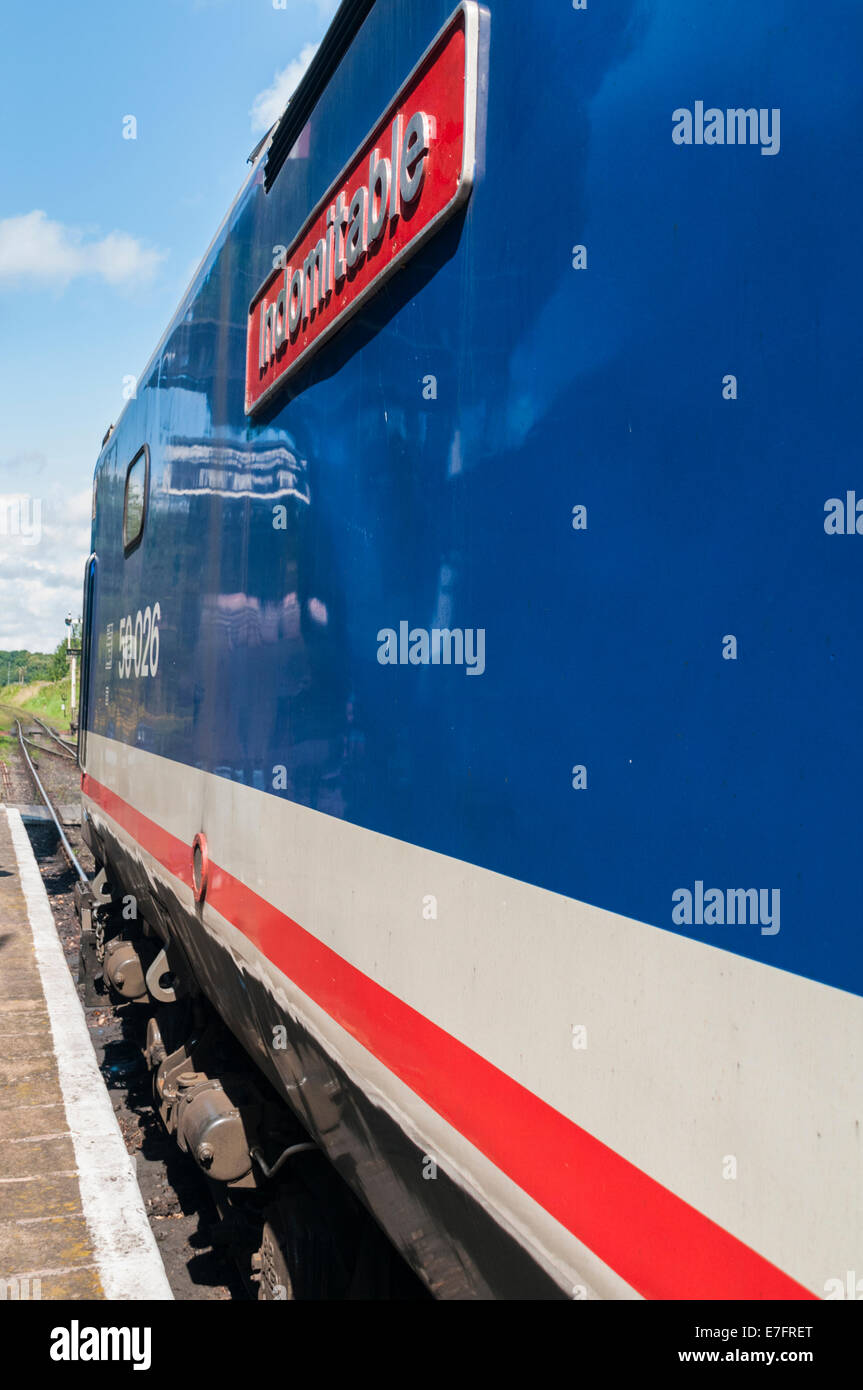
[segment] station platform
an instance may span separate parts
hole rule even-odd
[[[43,882],[19,810],[4,806],[0,810],[0,1299],[109,1300],[169,1299],[173,1297],[139,1191],[133,1159],[128,1155],[91,1043],[81,1003],[64,956]]]

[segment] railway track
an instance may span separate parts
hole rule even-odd
[[[20,720],[15,719],[21,752],[40,797],[49,813],[64,853],[71,867],[82,884],[89,884],[89,879],[73,849],[54,805],[37,772],[26,746],[29,740],[25,739]]]
[[[67,754],[63,750],[40,743],[30,735],[25,735],[25,742],[35,751],[47,753],[54,757],[74,760],[74,755]]]
[[[25,722],[39,726],[28,728],[24,736],[31,747],[40,752],[47,752],[55,756],[60,757],[77,764],[77,746],[70,741],[64,738],[60,732],[30,712],[26,712],[15,706],[0,703],[0,709],[11,715],[15,723],[20,722],[18,718],[26,713]],[[48,738],[48,743],[40,741]]]
[[[250,1296],[239,1275],[206,1179],[164,1130],[152,1106],[151,1080],[142,1056],[146,1023],[145,1012],[133,1004],[116,1004],[107,993],[94,1005],[85,1005],[85,1016],[94,1049],[128,1151],[135,1161],[141,1192],[175,1297],[183,1301],[242,1300]],[[0,762],[2,801],[21,810],[53,911],[56,926],[71,975],[77,982],[80,946],[80,924],[75,908],[75,885],[90,882],[94,864],[77,828],[62,812],[77,801],[79,787],[77,761],[56,730],[17,707],[0,704],[0,710],[12,717],[6,745],[6,761]],[[34,802],[44,807],[45,820],[34,819]]]
[[[53,741],[57,743],[63,754],[77,762],[77,747],[69,740],[64,739],[61,734],[36,716],[32,715],[34,721]]]
[[[31,789],[35,789],[37,801],[44,803],[43,792],[54,806],[77,802],[78,792],[77,756],[60,732],[20,707],[0,703],[0,715],[6,716],[2,733],[5,737],[5,756],[2,762],[4,800],[10,804],[29,805],[35,801]],[[49,758],[43,762],[42,754],[48,754]]]

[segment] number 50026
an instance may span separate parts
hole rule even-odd
[[[119,626],[119,652],[118,675],[124,678],[153,676],[157,675],[159,656],[159,624],[161,613],[159,602],[148,606],[142,611],[138,610],[133,620],[131,615],[121,619]]]

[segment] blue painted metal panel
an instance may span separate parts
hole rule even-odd
[[[268,196],[254,172],[101,460],[94,545],[100,561],[95,630],[158,599],[162,612],[158,679],[93,681],[88,722],[94,730],[404,839],[850,990],[862,992],[857,843],[863,752],[854,734],[862,673],[858,591],[863,538],[825,534],[824,503],[858,483],[860,125],[860,7],[829,0],[817,14],[799,0],[684,7],[672,1],[591,5],[491,3],[487,129],[483,160],[466,215],[428,244],[254,425],[243,414],[245,317],[251,295],[447,16],[448,0],[379,0],[310,120],[307,154],[287,161]],[[754,926],[675,927],[671,893],[698,880],[708,886],[781,888],[781,931],[770,937]],[[400,623],[485,629],[486,671],[379,664],[377,632]],[[695,104],[781,109],[781,148],[674,144],[671,113]],[[124,470],[145,438],[151,447],[151,506],[143,545],[124,562],[120,538]],[[587,766],[588,789],[572,790],[572,765]],[[573,505],[587,506],[587,531],[571,529]],[[722,659],[724,635],[737,636],[738,660]],[[587,269],[572,269],[573,245],[587,246]],[[723,400],[722,379],[737,376],[738,399]],[[426,375],[437,377],[437,399],[423,399]],[[274,768],[284,766],[289,786],[273,791]],[[286,506],[286,529],[273,529],[275,505]]]

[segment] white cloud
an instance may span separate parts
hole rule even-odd
[[[9,492],[9,482],[16,477],[25,477],[30,479],[35,475],[44,472],[47,462],[46,456],[38,450],[28,450],[11,456],[0,457],[0,493]]]
[[[307,69],[318,47],[316,43],[309,43],[303,47],[299,55],[280,72],[276,73],[272,84],[256,96],[250,112],[253,132],[265,132],[280,116]]]
[[[28,281],[64,285],[76,277],[97,276],[113,286],[151,280],[166,253],[147,248],[136,238],[124,232],[113,231],[100,239],[88,239],[82,230],[49,219],[43,210],[34,211],[0,220],[0,284]]]
[[[91,498],[89,489],[71,493],[57,483],[36,495],[7,491],[0,493],[0,649],[53,650],[65,633],[65,615],[71,610],[76,618],[81,612],[85,560],[89,551]]]

